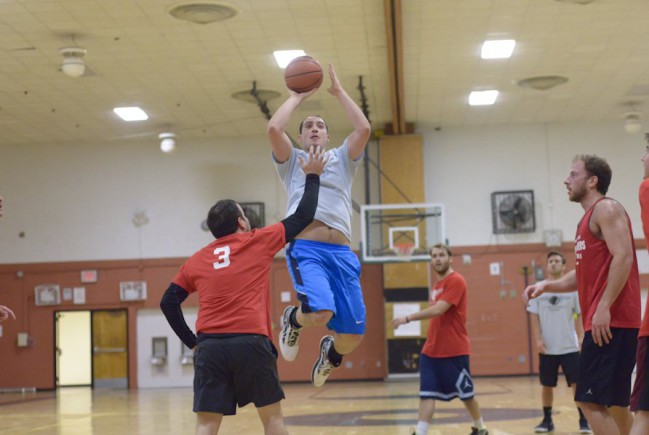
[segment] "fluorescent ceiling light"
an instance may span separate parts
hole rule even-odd
[[[488,90],[484,91],[474,91],[470,93],[469,99],[469,103],[471,106],[486,105],[490,105],[494,104],[498,96],[499,92],[498,90]]]
[[[137,107],[118,107],[113,109],[113,110],[119,117],[125,121],[136,121],[147,120],[148,116],[141,108]]]
[[[488,40],[483,43],[481,53],[481,57],[484,59],[496,59],[509,58],[511,57],[516,44],[516,40]]]
[[[305,52],[302,50],[283,50],[279,51],[273,51],[273,55],[275,58],[276,62],[280,68],[286,68],[290,61],[297,57],[304,56]]]

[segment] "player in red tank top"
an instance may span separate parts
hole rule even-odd
[[[635,412],[635,420],[631,431],[631,435],[644,435],[649,433],[649,304],[647,304],[639,333],[636,366],[636,377],[631,398],[631,410]],[[644,177],[639,189],[639,199],[641,210],[641,218],[646,245],[649,250],[649,146],[647,146],[646,151],[642,159],[644,170]],[[649,143],[649,133],[645,136]]]
[[[629,434],[634,419],[628,409],[631,386],[631,377],[635,361],[640,314],[639,278],[630,221],[622,205],[605,196],[611,181],[612,172],[606,160],[593,155],[579,155],[573,160],[571,170],[564,182],[567,188],[570,201],[580,203],[586,213],[578,225],[575,243],[576,269],[557,280],[546,280],[527,287],[522,296],[526,300],[539,296],[545,291],[564,292],[578,288],[585,333],[580,360],[580,370],[575,398],[595,433],[608,435]]]

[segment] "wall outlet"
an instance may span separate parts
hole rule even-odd
[[[28,340],[29,338],[28,333],[18,333],[17,336],[17,346],[20,347],[27,347],[28,345]]]

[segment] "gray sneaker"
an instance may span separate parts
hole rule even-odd
[[[315,387],[319,387],[323,386],[331,372],[335,367],[329,360],[328,355],[329,349],[333,346],[334,340],[332,336],[325,336],[321,339],[320,346],[320,353],[319,357],[313,366],[311,379],[312,383]]]
[[[296,308],[295,306],[288,306],[284,311],[281,320],[282,329],[280,335],[280,350],[283,358],[287,361],[293,361],[296,359],[299,349],[299,342],[298,344],[300,330],[293,328],[290,322],[290,317],[292,310]]]

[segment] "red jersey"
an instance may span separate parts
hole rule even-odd
[[[199,292],[199,309],[196,324],[196,331],[204,333],[248,333],[265,335],[272,339],[269,296],[270,292],[269,276],[271,264],[275,254],[286,245],[285,230],[283,223],[277,223],[266,227],[242,233],[234,233],[216,240],[192,255],[182,266],[172,281],[190,293]]]
[[[575,240],[576,271],[579,299],[582,312],[582,320],[585,331],[590,331],[592,327],[592,318],[606,288],[609,270],[613,257],[604,241],[594,236],[589,228],[589,222],[595,207],[604,197],[599,200],[585,213],[578,225]],[[610,309],[611,318],[610,327],[623,328],[639,328],[641,309],[638,268],[633,238],[631,235],[631,240],[633,252],[633,264],[627,281]],[[633,234],[630,221],[626,215],[630,234]]]
[[[639,191],[639,199],[641,211],[641,218],[644,236],[647,244],[647,249],[649,249],[649,177],[641,183]],[[646,304],[645,311],[639,333],[639,337],[649,336],[649,304]]]
[[[470,344],[466,328],[467,296],[467,285],[464,277],[457,272],[453,272],[446,277],[436,282],[433,286],[430,296],[430,302],[433,306],[439,301],[444,301],[452,305],[442,316],[431,317],[426,341],[421,352],[430,357],[437,358],[450,357],[470,354]]]

